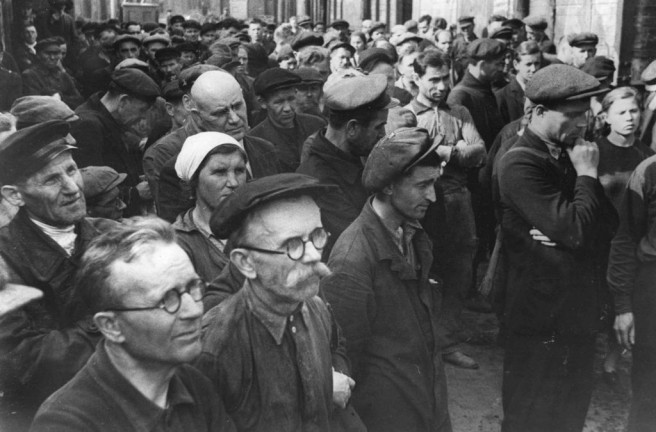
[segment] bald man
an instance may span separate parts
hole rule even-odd
[[[189,189],[181,185],[174,168],[175,162],[186,138],[200,132],[210,131],[228,134],[243,144],[248,156],[248,169],[251,179],[281,172],[273,143],[263,139],[247,136],[249,129],[246,106],[240,85],[232,75],[223,71],[207,71],[199,76],[188,93],[183,96],[183,107],[189,114],[186,124],[161,139],[145,152],[144,163],[149,165],[150,182],[157,184],[154,194],[158,215],[166,220],[173,222],[179,213],[192,207],[194,203],[189,198]]]

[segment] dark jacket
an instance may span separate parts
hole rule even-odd
[[[68,105],[71,109],[76,109],[83,101],[82,97],[79,92],[73,79],[69,74],[59,69],[52,70],[47,68],[38,60],[34,65],[22,72],[23,88],[23,95],[36,95],[51,96],[58,92],[62,101]]]
[[[36,63],[38,58],[35,52],[32,51],[25,43],[21,43],[15,51],[16,56],[16,60],[21,71],[23,71],[27,69]]]
[[[115,222],[103,219],[85,218],[76,227],[77,236],[74,255],[70,256],[30,220],[25,210],[20,210],[9,225],[0,229],[0,258],[8,268],[10,281],[35,287],[43,291],[44,299],[32,303],[16,312],[0,317],[0,373],[5,400],[16,403],[17,409],[35,410],[44,399],[70,379],[85,363],[91,354],[100,335],[83,318],[84,314],[70,302],[73,279],[82,255],[93,238],[113,226]]]
[[[516,77],[512,77],[509,83],[501,89],[495,92],[495,95],[501,116],[505,125],[524,116],[524,111],[525,96],[523,90],[517,81]]]
[[[9,111],[15,100],[22,96],[22,80],[21,75],[9,69],[0,66],[0,111]]]
[[[161,170],[158,191],[158,216],[172,223],[180,213],[194,206],[194,201],[191,197],[191,191],[189,185],[180,180],[175,170],[177,155],[169,160]],[[280,167],[275,148],[270,142],[256,137],[245,136],[243,142],[251,169],[253,178],[258,178],[279,173]]]
[[[303,144],[309,136],[326,125],[326,121],[322,118],[310,115],[297,113],[294,122],[294,128],[288,129],[281,128],[275,125],[267,115],[266,119],[250,131],[249,136],[257,137],[269,141],[274,144],[281,167],[281,172],[294,172],[299,166]]]
[[[609,243],[617,226],[617,216],[598,179],[577,175],[564,149],[557,160],[544,143],[528,127],[512,149],[505,154],[499,162],[498,177],[502,216],[501,225],[504,235],[504,247],[507,255],[509,272],[508,277],[509,308],[506,323],[510,331],[516,334],[546,337],[561,335],[591,335],[599,329],[600,321],[601,263],[606,259],[599,256],[601,245]],[[529,233],[533,226],[558,245],[551,248],[533,239]]]
[[[343,330],[356,384],[351,401],[369,431],[450,431],[451,427],[447,404],[446,382],[438,339],[437,323],[440,307],[440,294],[428,279],[432,261],[432,244],[423,230],[417,231],[413,239],[417,264],[416,268],[409,264],[396,245],[388,229],[374,212],[369,200],[358,217],[342,234],[335,245],[328,262],[333,274],[321,280],[321,288]]]
[[[486,149],[490,148],[495,138],[504,125],[504,122],[498,109],[496,99],[490,85],[484,83],[473,77],[469,71],[467,71],[460,83],[453,88],[448,97],[447,102],[449,106],[461,105],[468,109],[473,119],[475,126],[485,143]]]
[[[316,199],[317,203],[320,208],[323,225],[331,234],[330,242],[324,249],[324,259],[329,253],[331,246],[341,234],[357,217],[365,204],[368,194],[362,184],[361,178],[364,167],[360,158],[348,154],[339,149],[325,138],[326,127],[307,138],[304,147],[304,154],[297,172],[313,176],[325,183],[336,185],[338,189],[327,191]]]

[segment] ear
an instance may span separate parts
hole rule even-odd
[[[25,205],[22,195],[18,189],[15,185],[5,185],[0,188],[0,193],[5,200],[14,206],[20,207]]]
[[[130,103],[131,99],[131,97],[129,95],[125,94],[121,94],[118,99],[117,104],[118,108],[122,110],[126,105]]]
[[[419,75],[415,72],[413,72],[411,76],[412,79],[415,83],[420,80],[420,79]]]
[[[173,104],[169,102],[165,102],[165,109],[169,117],[173,117],[174,113],[174,106]]]
[[[251,280],[257,278],[257,273],[251,257],[246,250],[239,248],[234,248],[230,253],[230,260],[245,277]]]
[[[262,110],[266,111],[267,109],[267,107],[265,99],[260,96],[257,96],[257,100]]]
[[[125,342],[125,337],[121,330],[120,321],[119,321],[116,313],[111,311],[97,312],[93,318],[95,324],[106,339],[111,342],[119,344]]]
[[[381,194],[388,196],[391,196],[393,192],[394,188],[393,189],[393,184],[390,184],[386,186],[381,190]]]
[[[517,69],[519,62],[517,60],[513,59],[513,66],[516,70]]]
[[[182,98],[182,102],[184,107],[186,111],[190,112],[193,110],[192,109],[196,108],[195,104],[191,98],[189,94],[184,94]]]
[[[352,119],[347,122],[345,131],[348,138],[354,138],[358,136],[360,132],[361,125],[360,124],[357,120],[353,119]]]

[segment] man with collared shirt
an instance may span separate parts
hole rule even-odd
[[[357,219],[344,231],[335,244],[328,261],[333,273],[321,281],[321,289],[334,310],[336,318],[344,333],[356,383],[351,402],[369,431],[452,431],[447,402],[446,379],[440,352],[438,321],[440,310],[439,290],[428,280],[432,262],[431,243],[419,222],[436,198],[434,186],[440,174],[441,161],[436,150],[437,145],[424,128],[399,128],[379,141],[369,155],[363,173],[363,184],[374,196],[369,198]]]
[[[474,260],[477,244],[476,226],[467,181],[469,171],[482,166],[485,160],[485,145],[467,108],[446,103],[450,88],[450,61],[447,54],[437,51],[429,51],[419,55],[414,63],[414,79],[419,89],[419,95],[407,106],[417,117],[417,126],[427,129],[431,138],[438,144],[437,152],[447,164],[436,192],[439,196],[438,205],[431,205],[427,218],[427,228],[434,237],[437,269],[445,284],[445,304],[443,322],[451,341],[443,350],[444,360],[459,367],[474,369],[479,367],[475,361],[459,351],[457,343],[462,326],[461,313],[472,280]]]
[[[37,53],[35,48],[37,41],[37,32],[36,28],[33,24],[25,25],[22,36],[23,37],[22,44],[20,44],[16,51],[16,60],[21,71],[25,70],[34,64],[37,60]]]
[[[348,377],[349,369],[339,331],[326,304],[319,297],[319,279],[330,272],[321,261],[321,251],[327,244],[328,232],[322,227],[319,208],[313,199],[330,187],[309,176],[293,173],[285,173],[254,180],[240,187],[223,202],[210,221],[213,233],[231,244],[230,260],[247,279],[239,291],[209,311],[204,318],[203,350],[197,365],[213,382],[238,430],[259,431],[321,431],[334,430],[332,424],[341,414],[348,401],[354,382]]]
[[[524,114],[525,97],[524,92],[526,85],[537,71],[542,67],[543,59],[542,53],[536,42],[532,41],[527,41],[520,44],[513,54],[513,64],[514,68],[517,72],[516,76],[511,77],[509,83],[501,89],[495,92],[495,95],[504,124],[507,124],[522,117]]]
[[[595,337],[601,326],[602,284],[602,264],[607,258],[598,255],[605,250],[601,245],[608,244],[617,226],[617,215],[598,178],[599,151],[596,144],[582,140],[591,97],[607,92],[594,77],[569,65],[550,65],[537,72],[526,88],[526,97],[535,104],[529,124],[517,142],[500,160],[498,170],[503,245],[508,267],[506,290],[507,307],[504,322],[507,332],[502,393],[504,415],[502,431],[582,431],[594,384],[593,366],[595,350]]]
[[[368,195],[361,183],[363,165],[362,158],[366,158],[377,141],[385,135],[385,126],[389,109],[398,105],[398,101],[391,99],[387,93],[387,78],[381,75],[372,75],[359,77],[345,77],[325,86],[325,104],[329,111],[329,125],[308,138],[304,145],[301,164],[296,172],[314,176],[323,182],[335,185],[340,189],[328,191],[317,198],[317,203],[321,209],[323,225],[331,234],[332,240],[323,253],[328,254],[330,246],[350,223],[357,217],[365,203]]]
[[[263,72],[254,80],[254,88],[262,107],[266,112],[267,118],[251,130],[249,135],[268,140],[274,144],[281,167],[281,172],[293,172],[299,167],[303,143],[308,137],[326,125],[326,121],[320,117],[296,112],[296,91],[302,80],[298,75],[290,71],[274,67]]]
[[[72,380],[46,400],[39,410],[30,430],[34,432],[79,431],[136,431],[155,430],[180,431],[234,431],[235,427],[208,379],[189,364],[201,353],[202,300],[205,283],[199,278],[185,253],[176,243],[173,228],[161,221],[151,220],[130,226],[121,225],[96,239],[83,256],[75,291],[86,303],[103,338],[86,365]]]
[[[82,253],[86,250],[91,240],[115,224],[110,220],[87,218],[81,176],[72,157],[75,142],[69,134],[69,125],[64,121],[53,120],[25,128],[4,139],[0,152],[0,178],[2,198],[20,209],[11,222],[0,229],[0,265],[9,273],[8,282],[32,286],[43,292],[43,299],[0,318],[0,389],[4,395],[0,403],[0,429],[15,431],[25,430],[39,405],[48,396],[71,378],[86,362],[92,353],[99,335],[70,302],[69,296]]]

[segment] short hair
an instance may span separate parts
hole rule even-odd
[[[418,21],[419,23],[423,22],[427,22],[429,26],[431,24],[432,18],[430,15],[426,14],[426,15],[421,16]]]
[[[80,266],[74,282],[74,292],[92,314],[113,307],[120,306],[120,298],[111,283],[111,266],[118,261],[130,263],[147,253],[155,252],[159,243],[175,244],[176,239],[174,230],[169,223],[157,218],[143,218],[130,225],[121,224],[116,226],[92,240],[81,259]]]
[[[437,30],[437,29],[442,30],[446,30],[448,26],[447,20],[441,17],[436,17],[433,21],[433,28]]]
[[[326,48],[318,46],[307,46],[302,48],[298,53],[298,61],[299,67],[310,67],[316,64],[324,62],[328,60],[330,56],[330,51]]]
[[[247,21],[247,23],[248,25],[253,24],[259,24],[264,27],[265,25],[265,23],[259,18],[252,18]]]
[[[526,55],[533,55],[538,54],[542,55],[542,52],[538,44],[534,41],[525,41],[520,43],[515,51],[513,56],[514,60],[519,62],[521,56]]]
[[[605,95],[601,103],[600,121],[598,124],[598,130],[594,131],[600,136],[606,136],[611,132],[610,125],[604,121],[609,109],[615,101],[626,99],[634,99],[642,112],[642,99],[638,90],[633,87],[624,86],[626,87],[619,87],[612,90]]]
[[[351,33],[350,37],[355,37],[353,36],[360,38],[364,45],[366,46],[367,42],[366,37],[364,33],[360,31],[355,31]]]
[[[330,126],[336,129],[340,129],[346,125],[351,120],[355,120],[366,128],[378,115],[378,111],[369,109],[353,109],[355,110],[343,111],[339,111],[329,110],[328,121]]]
[[[222,29],[223,30],[235,27],[241,31],[242,25],[240,21],[236,19],[231,17],[228,17],[218,22],[217,25],[218,29]]]
[[[439,68],[446,67],[450,68],[451,64],[449,56],[441,50],[434,49],[425,51],[419,54],[412,64],[414,72],[420,77],[426,74],[427,67]]]

